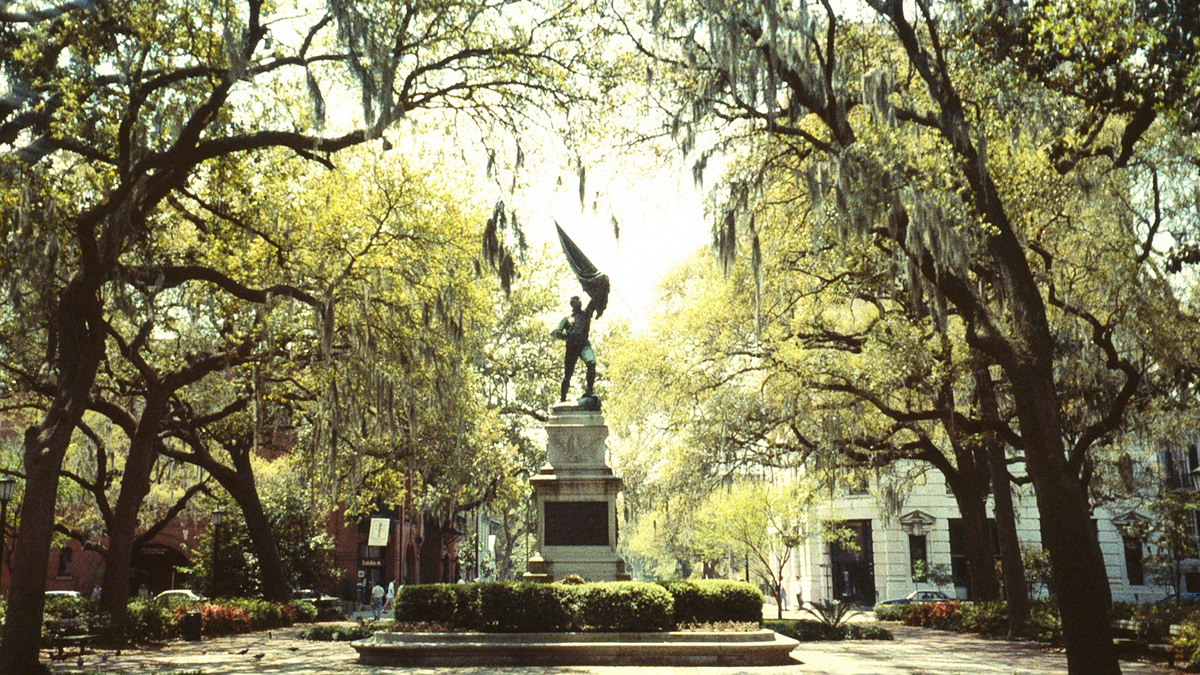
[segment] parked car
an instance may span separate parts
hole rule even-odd
[[[298,589],[293,594],[293,598],[310,603],[317,609],[317,617],[318,621],[331,620],[339,620],[344,618],[343,605],[339,598],[318,592],[313,589]]]
[[[188,603],[195,603],[200,602],[206,599],[204,596],[200,595],[189,589],[174,589],[161,592],[155,596],[154,601],[161,603],[169,602]]]
[[[61,598],[82,599],[83,597],[80,592],[72,590],[53,590],[45,592],[45,599]]]
[[[919,590],[911,593],[903,599],[890,600],[879,603],[881,605],[901,605],[919,603],[933,603],[947,601],[952,599],[941,591]]]

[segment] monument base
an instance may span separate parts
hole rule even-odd
[[[617,540],[616,496],[624,485],[607,464],[605,441],[608,431],[600,412],[575,405],[559,404],[552,409],[546,428],[548,439],[547,462],[531,480],[538,517],[537,552],[528,562],[528,571],[524,578],[531,581],[555,581],[573,573],[588,581],[628,580],[624,562],[616,552]]]

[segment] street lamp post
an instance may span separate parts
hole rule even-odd
[[[211,522],[214,527],[212,549],[212,563],[210,573],[210,585],[209,594],[213,597],[217,597],[218,559],[220,528],[224,521],[225,513],[223,509],[217,508],[212,513],[211,518]]]
[[[3,570],[3,564],[5,548],[5,539],[7,519],[7,506],[13,495],[15,484],[15,479],[10,476],[4,476],[0,478],[0,582],[2,582]]]

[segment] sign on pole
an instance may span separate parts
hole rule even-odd
[[[386,546],[388,542],[390,523],[390,518],[371,518],[368,541],[368,546]]]

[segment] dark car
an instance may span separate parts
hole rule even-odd
[[[299,589],[292,594],[294,599],[310,603],[317,609],[317,619],[321,621],[330,620],[339,620],[344,618],[342,601],[336,597],[323,594],[311,589]]]
[[[879,603],[881,605],[901,605],[919,603],[933,603],[947,601],[952,599],[941,591],[919,590],[911,593],[903,599],[890,600]]]

